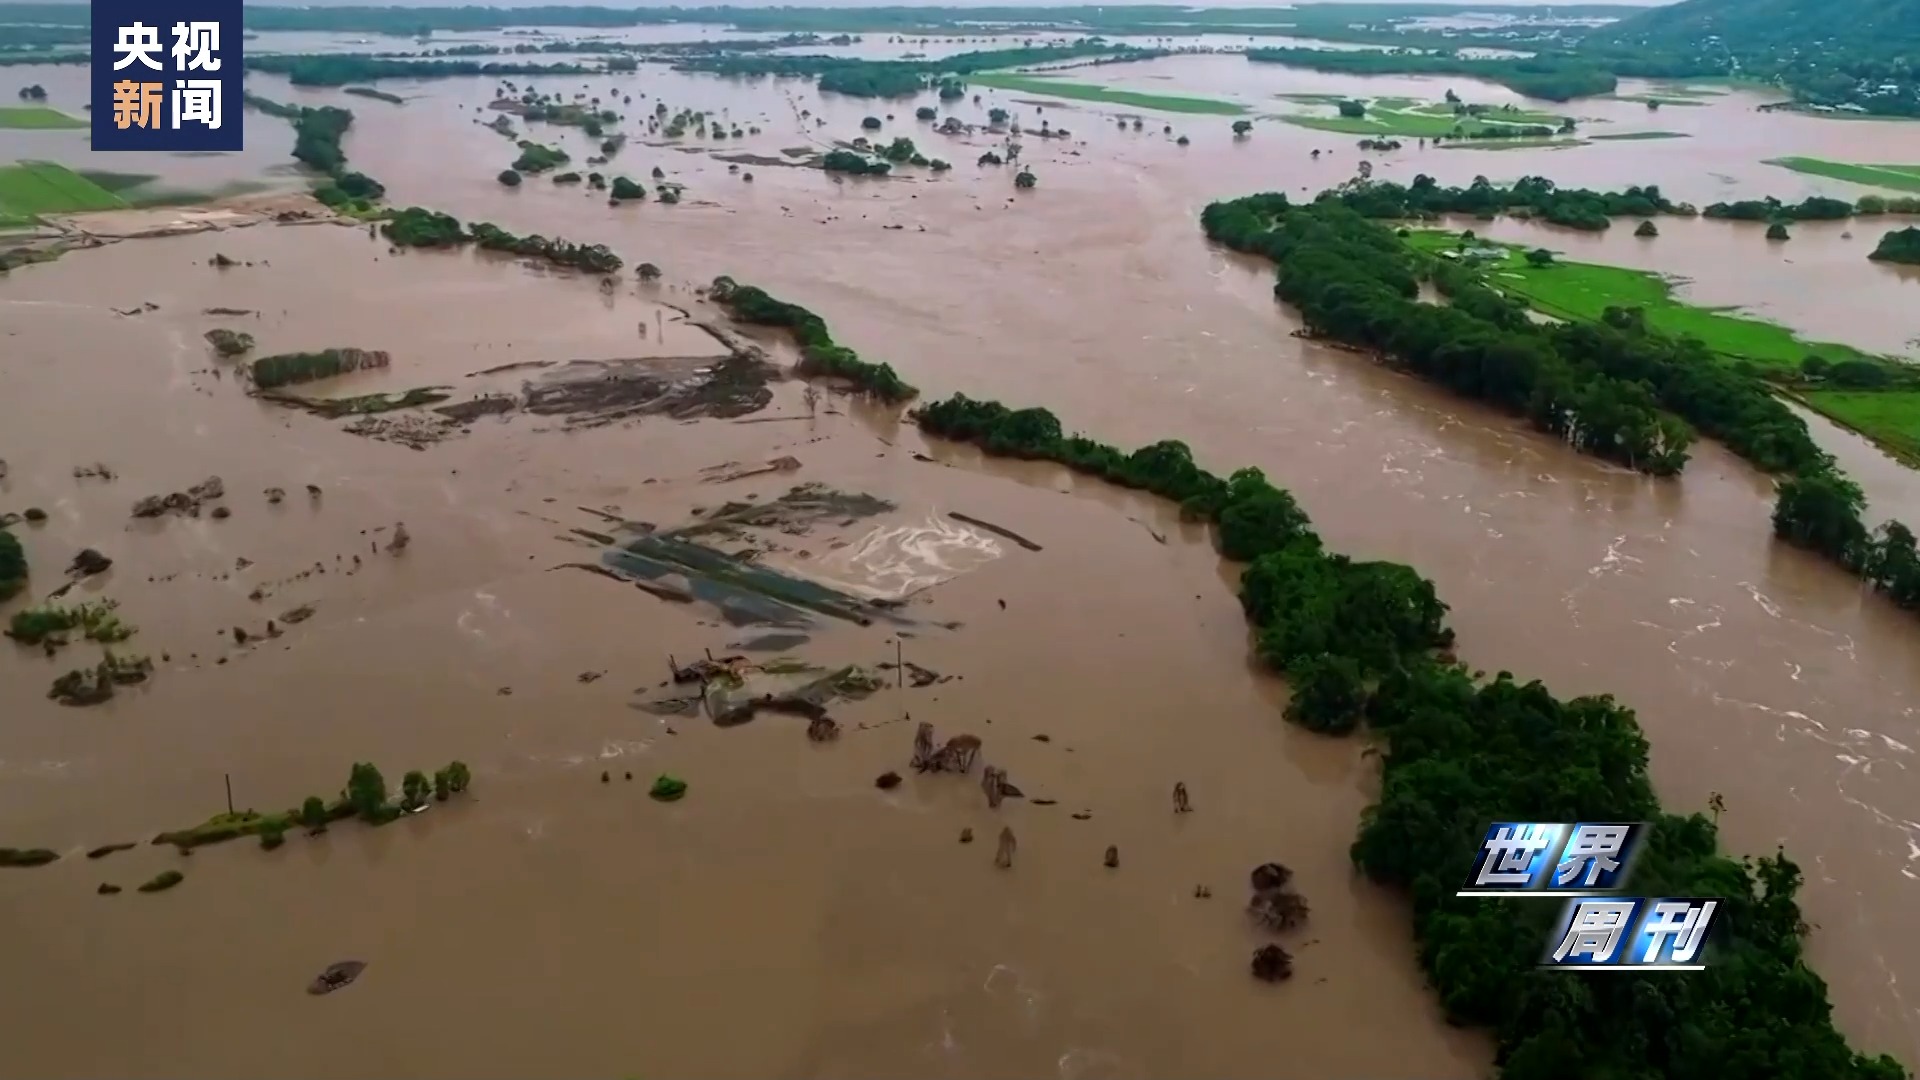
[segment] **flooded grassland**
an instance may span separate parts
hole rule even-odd
[[[41,597],[83,546],[116,560],[67,599],[112,597],[156,670],[105,705],[75,710],[42,698],[50,679],[99,646],[0,650],[0,844],[65,852],[51,867],[0,872],[0,906],[10,923],[9,1052],[35,1074],[260,1074],[290,1057],[339,1075],[589,1073],[872,1075],[1480,1075],[1480,1041],[1444,1027],[1418,978],[1398,903],[1354,878],[1345,850],[1374,775],[1358,743],[1316,739],[1280,721],[1281,686],[1252,672],[1230,570],[1165,505],[926,442],[893,415],[765,372],[707,396],[695,386],[743,351],[693,324],[723,321],[685,285],[727,272],[826,315],[838,338],[925,388],[1051,407],[1067,424],[1124,446],[1178,436],[1213,468],[1256,464],[1298,495],[1334,548],[1412,563],[1437,582],[1469,662],[1545,679],[1561,693],[1613,692],[1639,710],[1670,807],[1724,793],[1733,850],[1787,849],[1807,867],[1813,957],[1858,1045],[1915,1057],[1920,946],[1897,935],[1916,884],[1920,797],[1904,779],[1920,735],[1920,676],[1909,619],[1767,535],[1770,483],[1706,444],[1681,481],[1658,483],[1600,465],[1412,381],[1292,337],[1266,267],[1208,249],[1194,221],[1206,200],[1269,188],[1314,192],[1353,175],[1352,139],[1265,119],[1238,141],[1226,121],[987,92],[953,106],[966,119],[998,103],[1074,134],[1022,142],[1040,185],[1016,193],[1008,170],[972,165],[997,135],[934,136],[906,103],[822,98],[804,83],[735,83],[647,68],[583,80],[578,92],[725,112],[763,135],[695,148],[635,134],[609,171],[685,181],[683,203],[621,206],[541,180],[500,188],[514,145],[483,126],[496,86],[481,80],[382,83],[404,106],[250,79],[268,98],[353,108],[348,157],[404,204],[609,246],[667,269],[661,286],[614,286],[475,254],[395,253],[357,227],[268,225],[79,251],[0,282],[8,358],[0,510],[44,507],[46,524],[20,527]],[[1548,176],[1597,188],[1656,182],[1688,202],[1857,188],[1759,164],[1787,152],[1840,160],[1915,160],[1920,129],[1759,114],[1733,100],[1658,115],[1694,137],[1537,151],[1407,150],[1375,159],[1381,177]],[[1806,334],[1898,351],[1900,303],[1916,285],[1824,229],[1740,259],[1735,225],[1677,222],[1641,253],[1715,303],[1748,302]],[[813,611],[774,652],[726,592],[670,576],[652,591],[566,564],[609,566],[609,546],[698,521],[727,504],[773,503],[801,483],[885,500],[886,511],[733,530],[760,562],[881,604],[867,625]],[[832,703],[839,739],[809,742],[804,718],[770,713],[736,728],[631,707],[670,692],[668,656],[795,656],[826,669],[891,661],[895,644],[944,680]],[[196,823],[234,802],[267,810],[333,792],[356,760],[398,773],[456,758],[474,766],[474,793],[390,826],[176,852],[147,844],[91,862],[85,849]],[[221,326],[254,335],[256,356],[346,346],[389,353],[388,366],[297,389],[333,398],[441,387],[429,408],[333,419],[253,398],[202,338]],[[1342,77],[1183,56],[1087,76],[1105,85],[1238,99],[1346,89]],[[1270,858],[1292,865],[1314,913],[1291,939],[1299,974],[1276,991],[1246,976],[1245,871]],[[891,111],[884,128],[959,166],[875,183],[719,157],[827,147]],[[976,781],[906,769],[914,723],[974,734],[1028,796],[990,812]],[[230,516],[132,518],[135,500],[221,476]],[[1891,466],[1861,475],[1878,510],[1914,513],[1912,474]],[[327,963],[370,962],[351,989],[311,1002],[300,988]],[[92,896],[177,867],[187,880],[163,895]],[[250,115],[248,155],[292,140],[281,123]],[[679,802],[654,803],[643,789],[663,771],[691,785]],[[577,130],[536,131],[583,162],[594,148]],[[1010,873],[991,865],[1001,823],[1021,841]],[[1038,552],[948,516],[955,511],[1019,532]],[[632,396],[581,406],[592,377]],[[1643,105],[1584,105],[1625,128]],[[1850,468],[1875,452],[1832,432]],[[1171,812],[1176,780],[1192,791],[1194,814]]]

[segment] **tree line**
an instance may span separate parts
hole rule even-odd
[[[1090,39],[1063,44],[975,51],[935,60],[909,61],[867,61],[824,55],[780,56],[738,54],[689,58],[675,65],[676,70],[706,72],[728,76],[816,77],[821,90],[862,97],[885,98],[915,95],[943,77],[963,76],[977,72],[1089,57],[1116,60],[1148,59],[1165,54],[1165,50],[1142,49]]]
[[[479,62],[474,61],[381,57],[368,54],[263,54],[246,58],[246,69],[284,75],[296,86],[334,87],[394,78],[438,78],[472,76],[492,77],[574,75],[597,74],[599,69],[572,63]]]
[[[1633,186],[1619,192],[1604,192],[1581,188],[1561,188],[1548,178],[1528,175],[1508,186],[1495,185],[1481,175],[1466,186],[1441,186],[1433,177],[1420,173],[1409,186],[1383,180],[1351,185],[1331,192],[1330,196],[1368,218],[1403,220],[1432,220],[1446,214],[1461,214],[1489,220],[1500,214],[1538,218],[1557,225],[1588,231],[1602,231],[1610,227],[1612,217],[1694,213],[1693,207],[1668,200],[1656,185]]]
[[[803,355],[797,370],[802,376],[823,376],[844,380],[863,392],[892,405],[912,400],[920,391],[904,381],[888,363],[872,363],[861,359],[856,351],[834,341],[824,319],[802,306],[778,300],[758,287],[739,284],[728,276],[716,277],[708,291],[709,298],[726,308],[738,320],[751,324],[781,327],[791,332]]]
[[[1467,58],[1446,51],[1406,50],[1361,50],[1345,51],[1311,48],[1249,48],[1244,55],[1249,62],[1272,63],[1308,70],[1359,75],[1401,74],[1455,75],[1476,78],[1503,85],[1526,97],[1561,102],[1576,98],[1613,93],[1618,84],[1614,74],[1590,61],[1572,55],[1545,53],[1519,58]]]
[[[415,206],[400,210],[381,226],[382,232],[395,246],[433,249],[458,247],[470,243],[482,249],[539,259],[560,266],[602,275],[616,273],[623,265],[622,259],[603,244],[579,244],[560,238],[548,238],[538,235],[519,236],[490,223],[478,222],[468,228],[450,215]]]
[[[351,111],[333,106],[305,107],[283,104],[247,92],[244,97],[246,105],[262,112],[291,121],[296,134],[292,156],[303,164],[327,176],[330,181],[313,191],[315,198],[330,208],[365,213],[386,194],[383,185],[362,173],[348,170],[342,140],[355,119]]]

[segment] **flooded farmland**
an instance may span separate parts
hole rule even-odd
[[[0,843],[61,851],[54,865],[0,875],[11,1059],[32,1075],[263,1075],[291,1060],[328,1075],[1034,1076],[1482,1076],[1489,1047],[1444,1024],[1417,971],[1402,902],[1356,876],[1347,848],[1376,781],[1362,742],[1321,739],[1282,722],[1283,684],[1255,672],[1229,568],[1172,507],[1040,466],[1004,463],[922,437],[895,412],[786,377],[795,355],[778,335],[735,327],[694,288],[726,273],[823,314],[839,339],[923,388],[1049,407],[1070,427],[1123,446],[1179,437],[1216,470],[1255,464],[1297,495],[1333,548],[1418,566],[1449,601],[1463,659],[1577,693],[1612,692],[1637,709],[1670,807],[1725,797],[1724,839],[1737,852],[1785,846],[1806,869],[1810,951],[1859,1047],[1920,1058],[1920,944],[1898,933],[1920,878],[1920,669],[1911,619],[1768,534],[1771,482],[1705,442],[1680,482],[1615,470],[1424,385],[1298,338],[1264,266],[1208,247],[1195,222],[1207,201],[1269,188],[1310,195],[1354,174],[1354,138],[1286,124],[1287,92],[1510,100],[1503,90],[1436,79],[1350,79],[1197,54],[1075,73],[1089,83],[1246,103],[1259,121],[1238,141],[1228,119],[982,90],[951,108],[967,119],[998,106],[1073,134],[1023,143],[1035,190],[974,161],[998,135],[936,136],[906,102],[820,96],[806,81],[731,81],[664,70],[532,81],[546,89],[719,113],[761,134],[715,144],[634,135],[609,170],[685,183],[681,205],[626,205],[543,181],[500,187],[514,145],[486,127],[494,80],[381,81],[401,106],[251,76],[254,94],[355,111],[346,154],[405,204],[608,247],[665,271],[653,285],[532,269],[498,255],[395,251],[357,225],[276,223],[106,244],[0,279],[8,391],[0,401],[0,511],[46,510],[20,532],[42,597],[82,547],[113,558],[67,597],[115,600],[153,674],[90,710],[43,697],[72,656],[0,648]],[[1846,161],[1920,161],[1920,127],[1754,112],[1760,96],[1730,92],[1692,109],[1575,102],[1586,131],[1659,127],[1691,137],[1549,149],[1408,149],[1372,158],[1385,179],[1546,176],[1595,189],[1654,183],[1684,201],[1865,191],[1761,163],[1790,153]],[[1800,229],[1784,252],[1725,222],[1675,220],[1652,245],[1503,221],[1487,234],[1687,276],[1686,298],[1747,307],[1810,336],[1909,355],[1916,276],[1871,263],[1839,225]],[[147,839],[235,807],[273,810],[337,790],[356,761],[398,775],[458,758],[473,767],[473,792],[391,826],[177,852]],[[839,737],[813,742],[804,717],[768,711],[739,726],[654,708],[681,666],[708,656],[869,672],[874,684],[829,706]],[[433,388],[447,396],[426,410],[331,418],[255,397],[203,336],[221,327],[251,334],[258,355],[348,347],[387,353],[389,364],[298,389],[332,399]],[[1246,870],[1282,860],[1313,906],[1287,987],[1247,979]],[[244,155],[104,165],[192,186],[292,186],[287,125],[253,113]],[[865,182],[769,162],[857,136],[866,115],[957,168]],[[975,735],[1027,796],[989,812],[974,780],[906,769],[919,722]],[[1884,514],[1920,514],[1914,476],[1847,434],[1817,426]],[[84,133],[2,131],[0,155],[88,164]],[[739,553],[784,585],[716,581],[670,540]],[[135,502],[217,477],[225,493],[199,513],[133,518]],[[13,69],[77,112],[83,68]],[[300,989],[332,962],[367,962],[353,987],[310,1003]],[[596,148],[579,130],[529,124],[528,135],[585,160]],[[172,868],[187,880],[164,895],[94,897]],[[1001,824],[1020,837],[1011,874],[991,865]],[[747,512],[826,496],[833,513]],[[592,572],[665,557],[663,577]],[[672,803],[646,797],[661,773],[689,785]],[[1172,814],[1173,784],[1189,788],[1196,812]]]

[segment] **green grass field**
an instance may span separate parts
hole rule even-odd
[[[1557,129],[1565,119],[1561,116],[1525,110],[1502,110],[1471,117],[1456,116],[1450,103],[1424,103],[1411,99],[1390,97],[1365,101],[1367,113],[1360,117],[1327,115],[1323,112],[1289,114],[1283,117],[1287,122],[1314,130],[1366,136],[1391,136],[1405,138],[1429,138],[1496,130],[1517,125],[1542,125]],[[1287,97],[1302,104],[1337,109],[1337,100],[1305,101],[1303,95]]]
[[[1663,333],[1695,337],[1728,362],[1743,360],[1781,372],[1796,372],[1805,356],[1818,355],[1831,362],[1880,359],[1848,345],[1803,340],[1787,328],[1726,309],[1701,308],[1674,298],[1672,283],[1656,274],[1627,268],[1568,262],[1537,268],[1527,263],[1519,246],[1477,240],[1475,246],[1505,250],[1505,260],[1489,265],[1488,282],[1545,314],[1571,321],[1597,321],[1607,307],[1641,307],[1650,326]],[[1810,408],[1859,433],[1916,467],[1920,467],[1920,391],[1900,390],[1865,391],[1813,390],[1794,394]],[[1459,233],[1419,229],[1405,239],[1413,248],[1433,253],[1457,248]]]
[[[88,128],[89,123],[43,106],[9,107],[0,107],[0,129],[48,130]]]
[[[0,166],[0,218],[28,218],[45,213],[63,213],[122,208],[127,205],[120,197],[63,166],[48,162],[18,162],[12,165]]]
[[[1920,465],[1920,392],[1899,390],[1867,391],[1817,390],[1801,395],[1810,407],[1882,445],[1912,465]]]
[[[1692,136],[1685,133],[1666,131],[1639,131],[1610,134],[1593,134],[1585,136],[1588,140],[1599,141],[1632,141],[1688,138]]]
[[[1815,158],[1791,156],[1767,160],[1762,163],[1790,169],[1797,172],[1864,185],[1920,193],[1920,165],[1863,165],[1829,161]]]
[[[1783,326],[1719,309],[1699,307],[1673,298],[1673,284],[1658,274],[1628,268],[1562,261],[1540,269],[1526,263],[1521,247],[1481,241],[1479,246],[1503,248],[1505,260],[1488,266],[1489,283],[1520,298],[1542,313],[1569,320],[1597,321],[1608,307],[1642,307],[1649,325],[1665,334],[1694,336],[1727,360],[1748,360],[1762,367],[1797,370],[1804,357],[1817,354],[1831,361],[1872,359],[1869,355],[1847,345],[1805,341]],[[1407,242],[1421,250],[1437,252],[1458,247],[1458,233],[1433,230],[1411,232]]]
[[[1239,115],[1248,111],[1247,106],[1221,100],[1121,90],[1092,84],[1070,82],[1049,76],[995,73],[969,75],[966,80],[969,84],[998,89],[1038,94],[1066,99],[1091,101],[1178,113],[1214,115]]]

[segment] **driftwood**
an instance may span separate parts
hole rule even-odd
[[[953,519],[980,528],[1009,540],[1029,551],[1038,552],[1043,550],[1042,546],[1009,529],[959,512],[949,512],[948,516]]]

